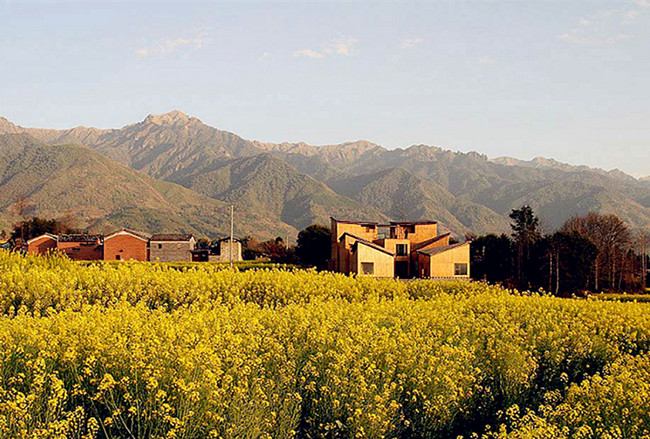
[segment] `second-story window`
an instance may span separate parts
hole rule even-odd
[[[399,256],[407,256],[408,254],[408,245],[406,244],[396,244],[396,255]]]

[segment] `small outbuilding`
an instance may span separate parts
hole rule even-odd
[[[231,240],[230,238],[224,238],[219,241],[219,248],[218,246],[219,253],[215,255],[210,255],[210,261],[230,261],[231,255],[231,247],[232,249],[232,261],[242,261],[242,246],[240,240],[236,239]]]

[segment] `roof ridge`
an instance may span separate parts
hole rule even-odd
[[[347,232],[343,233],[342,237],[346,235],[347,235],[356,239],[357,241],[376,249],[386,253],[392,256],[395,256],[395,254],[391,252],[387,249],[379,245],[357,236],[351,233]]]

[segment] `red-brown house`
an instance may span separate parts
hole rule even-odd
[[[57,249],[68,256],[71,260],[103,260],[103,248],[101,235],[75,234],[67,234],[58,236]]]
[[[130,230],[123,228],[104,237],[104,248],[103,250],[104,260],[124,260],[149,261],[149,236],[143,233]]]
[[[55,250],[57,247],[58,236],[49,233],[45,233],[45,234],[35,237],[27,241],[27,254],[46,254],[47,252]]]

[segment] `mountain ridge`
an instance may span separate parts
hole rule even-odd
[[[584,213],[585,209],[618,210],[631,226],[650,229],[650,184],[618,170],[607,171],[585,166],[576,166],[541,157],[528,161],[505,157],[492,159],[477,152],[456,152],[422,144],[390,150],[366,140],[318,146],[302,142],[271,143],[245,139],[233,133],[214,128],[178,110],[167,113],[149,115],[141,121],[115,129],[78,127],[67,130],[22,128],[0,118],[0,132],[25,132],[49,144],[74,143],[85,145],[102,154],[151,177],[179,184],[208,196],[233,200],[240,189],[250,199],[252,209],[257,209],[270,220],[279,220],[292,229],[309,220],[326,222],[327,212],[354,215],[358,212],[371,213],[379,218],[396,219],[395,204],[401,196],[394,186],[404,185],[403,192],[414,194],[408,220],[437,219],[446,218],[455,233],[483,233],[503,229],[509,210],[522,204],[531,204],[551,227],[558,227],[572,215]],[[256,156],[267,157],[252,174],[257,178],[231,184],[228,163]],[[365,191],[346,192],[344,183],[363,177],[370,180]],[[298,210],[290,205],[298,201],[284,196],[297,181],[304,196]],[[304,214],[303,220],[291,221],[289,216]],[[374,200],[372,189],[383,195]],[[265,194],[261,197],[252,195],[256,190]],[[284,206],[270,206],[271,200]],[[423,218],[435,214],[442,218]],[[486,217],[486,221],[480,221],[477,215]],[[213,189],[227,187],[226,192]],[[280,161],[269,161],[269,155]],[[346,210],[355,203],[355,209]]]

